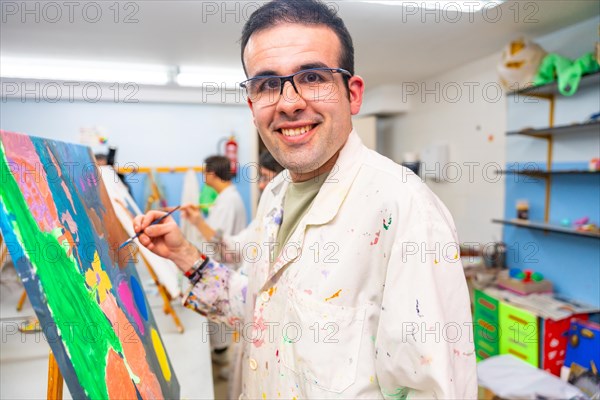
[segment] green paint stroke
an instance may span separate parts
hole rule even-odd
[[[406,400],[408,396],[410,390],[406,387],[398,387],[395,392],[390,394],[386,393],[383,393],[385,398],[387,399],[400,400]]]
[[[108,351],[112,347],[117,353],[122,353],[122,346],[111,325],[98,304],[90,296],[83,277],[79,272],[75,259],[61,250],[50,262],[45,262],[39,255],[39,249],[57,248],[57,238],[51,233],[41,232],[8,166],[3,146],[0,141],[0,176],[7,177],[0,186],[0,200],[8,214],[14,218],[13,227],[25,254],[36,255],[29,260],[40,281],[50,311],[79,381],[88,396],[93,399],[108,398],[108,391],[106,385],[106,368]]]
[[[390,216],[388,220],[387,225],[386,224],[385,219],[383,222],[383,226],[385,230],[388,230],[392,223],[392,217]]]

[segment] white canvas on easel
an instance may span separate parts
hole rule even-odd
[[[133,216],[143,214],[129,193],[126,187],[120,180],[117,174],[111,166],[100,166],[100,172],[117,217],[129,236],[135,236],[132,220]],[[134,241],[139,249],[141,254],[147,261],[154,270],[160,282],[166,289],[172,298],[176,298],[181,295],[181,291],[179,283],[179,272],[174,263],[169,260],[156,255],[140,244],[137,238]]]
[[[181,204],[197,204],[200,196],[200,188],[197,177],[197,173],[193,169],[189,169],[184,176]],[[180,222],[180,228],[185,238],[199,248],[203,241],[203,239],[198,229],[186,219],[182,218]]]

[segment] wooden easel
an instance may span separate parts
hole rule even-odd
[[[4,245],[4,241],[3,237],[0,232],[0,269],[3,267],[7,259],[8,253],[8,248]]]
[[[23,289],[23,291],[17,304],[16,309],[17,311],[21,311],[23,307],[24,303],[27,298],[27,293],[25,289]]]
[[[171,305],[172,297],[166,289],[159,280],[154,270],[150,264],[137,247],[134,255],[139,255],[142,259],[148,270],[153,280],[156,285],[161,296],[163,300],[163,312],[168,315],[171,315],[177,328],[180,334],[184,332],[184,327],[181,322],[176,312]]]
[[[62,400],[63,396],[63,377],[58,366],[58,364],[51,350],[49,354],[48,371],[47,400]]]

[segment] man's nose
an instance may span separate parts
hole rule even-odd
[[[289,85],[286,85],[287,81],[283,83],[280,97],[277,103],[277,111],[291,115],[298,111],[303,110],[306,106],[306,102],[298,91],[291,81],[289,81]]]

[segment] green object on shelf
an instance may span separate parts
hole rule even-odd
[[[517,273],[516,275],[516,279],[521,280],[523,280],[525,277],[525,273],[521,271],[522,272]]]
[[[543,60],[534,79],[534,86],[544,85],[557,80],[559,92],[565,96],[572,96],[577,91],[582,76],[588,74],[600,71],[600,66],[592,53],[588,53],[574,61],[555,53],[550,53]]]
[[[536,282],[540,282],[544,280],[544,278],[542,274],[538,272],[534,272],[531,276],[531,279]]]

